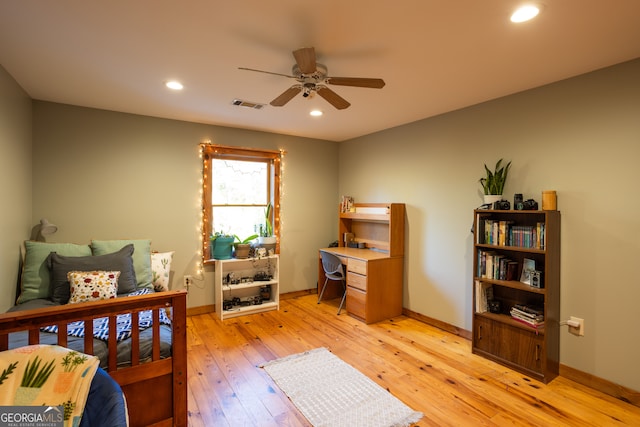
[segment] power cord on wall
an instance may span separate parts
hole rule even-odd
[[[580,327],[580,322],[573,320],[568,320],[559,322],[559,325],[562,326],[568,326],[576,328]]]

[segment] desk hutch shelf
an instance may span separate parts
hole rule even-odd
[[[355,242],[364,243],[365,248],[387,251],[390,256],[404,256],[404,245],[405,205],[398,203],[357,203],[353,205],[354,212],[339,212],[339,246],[345,246],[344,233],[353,233]]]

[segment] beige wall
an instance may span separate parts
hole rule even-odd
[[[2,66],[0,66],[0,199],[2,206],[0,210],[0,290],[0,312],[6,311],[15,301],[15,292],[19,267],[21,242],[30,236],[33,225],[31,213],[32,192],[31,187],[32,119],[32,101],[28,96]]]
[[[514,162],[505,191],[506,198],[512,201],[514,193],[519,192],[540,202],[542,190],[557,190],[558,208],[562,212],[561,273],[561,319],[576,316],[585,319],[585,337],[575,337],[564,326],[561,331],[561,363],[640,391],[640,330],[636,328],[640,287],[637,260],[640,256],[640,199],[637,189],[640,177],[640,59],[575,78],[343,143],[340,148],[340,193],[354,196],[357,201],[406,203],[408,221],[404,304],[407,309],[471,330],[472,240],[470,230],[473,219],[472,210],[482,204],[478,180],[483,174],[483,163],[493,166],[500,157]]]
[[[177,121],[36,101],[34,107],[33,215],[37,218],[45,216],[60,227],[49,241],[84,243],[93,239],[152,238],[152,249],[160,251],[174,250],[172,289],[181,288],[183,275],[196,275],[199,258],[200,185],[201,169],[198,144],[205,139],[217,144],[287,150],[283,160],[281,266],[282,293],[313,288],[317,280],[317,249],[334,239],[337,232],[337,219],[334,212],[338,202],[337,143]],[[188,297],[188,307],[212,305],[214,300],[212,267],[206,267],[203,280],[195,280]]]

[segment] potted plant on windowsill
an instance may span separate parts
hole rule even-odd
[[[272,210],[272,205],[270,202],[265,209],[265,223],[259,225],[259,232],[258,243],[260,247],[264,247],[268,250],[270,249],[275,250],[276,242],[276,238],[273,234],[273,228],[271,220]]]
[[[238,235],[234,235],[235,240],[234,244],[235,254],[234,253],[235,258],[241,259],[248,258],[251,247],[251,241],[255,240],[258,236],[258,233],[250,236],[243,240],[238,237]]]
[[[235,239],[234,235],[225,234],[220,232],[216,232],[210,236],[210,255],[212,259],[230,259],[232,254],[232,245]]]
[[[511,160],[504,167],[502,164],[503,159],[501,159],[496,163],[494,171],[491,171],[486,164],[484,165],[486,176],[479,179],[479,181],[483,188],[484,199],[484,203],[493,205],[494,202],[501,200],[508,173],[511,165]]]

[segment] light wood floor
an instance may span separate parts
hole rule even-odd
[[[488,425],[581,426],[640,425],[640,408],[631,405],[561,377],[545,385],[471,353],[469,341],[404,316],[368,326],[343,313],[336,317],[337,299],[316,304],[316,295],[306,295],[298,298],[282,300],[280,310],[221,321],[213,313],[188,317],[188,358],[189,420],[191,426],[308,426],[306,420],[259,366],[266,361],[318,347],[325,347],[369,377],[412,408],[425,414],[417,426],[481,426]]]

